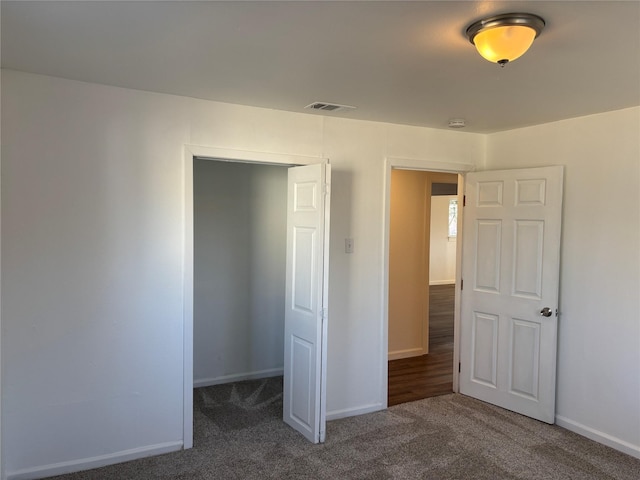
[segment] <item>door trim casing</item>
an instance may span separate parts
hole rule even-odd
[[[476,170],[476,166],[472,164],[451,162],[445,162],[423,159],[415,159],[392,157],[386,157],[384,163],[384,190],[383,227],[383,265],[381,310],[383,314],[383,320],[381,326],[380,379],[379,377],[380,395],[383,410],[388,407],[388,339],[389,317],[388,313],[389,293],[389,256],[390,222],[391,181],[391,170],[398,169],[460,174],[461,178],[459,182],[459,193],[464,192],[464,182],[463,177],[465,173]],[[454,324],[454,366],[459,362],[459,338],[460,304],[460,284],[456,281],[456,294]],[[460,237],[457,243],[456,250],[456,279],[461,279],[462,253]],[[453,391],[458,392],[458,369],[453,367]],[[459,225],[461,220],[462,210],[459,210]],[[464,233],[459,231],[459,236]]]
[[[323,162],[328,162],[327,158],[290,154],[243,150],[229,148],[188,144],[183,144],[182,185],[182,208],[183,236],[182,240],[183,318],[183,449],[193,448],[193,300],[194,286],[193,281],[194,261],[193,230],[194,226],[193,203],[193,162],[195,157],[231,162],[285,165],[307,165]]]

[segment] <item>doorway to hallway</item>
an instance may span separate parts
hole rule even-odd
[[[447,394],[453,392],[453,366],[454,324],[455,284],[430,285],[429,320],[429,354],[389,361],[388,378],[388,406],[418,400],[429,397]]]
[[[391,170],[389,261],[389,320],[387,405],[392,405],[453,392],[454,370],[454,328],[456,280],[458,174],[409,170]]]

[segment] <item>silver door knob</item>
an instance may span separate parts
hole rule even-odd
[[[540,311],[540,315],[546,317],[550,317],[552,314],[552,312],[550,308],[549,307],[545,307]]]

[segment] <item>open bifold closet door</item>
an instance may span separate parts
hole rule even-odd
[[[284,421],[314,443],[324,442],[326,418],[326,358],[329,242],[330,166],[325,163],[290,168],[288,178],[286,283],[285,328],[284,387]]]

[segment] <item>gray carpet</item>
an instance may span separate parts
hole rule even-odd
[[[451,394],[392,407],[385,411],[328,422],[326,444],[313,446],[282,422],[282,377],[197,389],[194,395],[195,436],[193,449],[59,477],[66,480],[95,479],[176,479],[204,480],[219,479],[472,479],[619,479],[638,480],[640,476],[640,461],[558,427],[544,424],[458,394]]]

